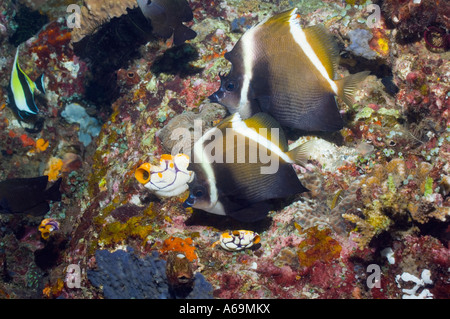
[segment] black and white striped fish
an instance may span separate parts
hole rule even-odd
[[[184,203],[184,207],[192,207],[214,214],[230,216],[235,219],[248,222],[264,218],[270,210],[274,210],[276,205],[282,199],[298,194],[307,190],[300,182],[291,164],[296,163],[303,163],[308,157],[310,143],[306,143],[288,152],[287,141],[278,123],[268,113],[259,113],[245,120],[241,119],[239,113],[235,113],[224,120],[217,126],[208,130],[194,145],[190,164],[188,169],[195,172],[194,179],[189,184],[190,195]]]
[[[265,20],[248,30],[240,39],[231,51],[225,54],[225,58],[233,64],[231,70],[227,76],[220,75],[221,83],[219,90],[210,96],[210,100],[221,104],[227,108],[230,113],[238,112],[245,119],[258,112],[267,112],[283,126],[308,131],[336,131],[341,129],[344,124],[338,108],[335,96],[339,97],[348,105],[352,105],[352,95],[357,86],[370,72],[362,72],[336,80],[339,55],[335,42],[324,27],[319,25],[304,28],[300,26],[296,8],[276,15]]]
[[[11,74],[10,84],[8,90],[8,97],[9,101],[8,105],[17,115],[19,119],[25,121],[30,117],[38,114],[39,111],[34,98],[34,93],[36,89],[45,94],[44,81],[44,74],[41,75],[33,82],[21,68],[18,62],[19,48],[17,48],[14,62]]]

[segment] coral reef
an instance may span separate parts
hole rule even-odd
[[[423,298],[448,299],[450,295],[449,272],[450,168],[449,53],[444,44],[448,37],[448,1],[373,1],[381,7],[381,19],[375,28],[367,25],[369,1],[199,1],[187,0],[195,18],[186,25],[198,34],[185,45],[174,46],[172,42],[154,37],[135,1],[110,1],[102,10],[100,0],[70,1],[82,5],[82,29],[71,29],[66,25],[68,0],[22,0],[17,7],[12,0],[0,3],[0,180],[48,175],[50,180],[61,180],[61,202],[52,202],[46,215],[39,217],[23,214],[0,214],[0,298],[195,298],[278,299],[329,298],[379,299]],[[339,78],[366,70],[372,72],[356,91],[353,106],[337,101],[346,126],[340,132],[328,133],[286,131],[290,149],[309,140],[316,141],[305,166],[292,165],[307,192],[280,202],[280,209],[269,213],[268,217],[255,223],[246,223],[182,207],[187,194],[158,196],[134,178],[136,170],[144,163],[159,163],[164,154],[177,154],[181,145],[188,150],[194,141],[228,114],[223,107],[206,99],[220,87],[219,74],[231,69],[223,54],[230,51],[246,29],[269,15],[298,6],[302,27],[322,23],[338,41],[341,59],[337,72]],[[23,4],[50,19],[42,28],[26,33],[19,47],[21,68],[33,79],[45,73],[46,98],[35,96],[42,118],[41,130],[30,131],[27,125],[19,123],[8,106],[7,91],[16,48],[7,39],[26,31],[16,19]],[[259,242],[248,249],[229,251],[214,246],[222,233],[244,229],[258,234]],[[75,105],[82,124],[67,119],[68,109]],[[379,267],[379,277],[370,286],[370,265]],[[70,283],[76,274],[68,270],[78,265],[80,285],[76,288]],[[52,227],[51,219],[58,222],[58,229],[48,233]]]

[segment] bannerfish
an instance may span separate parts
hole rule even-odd
[[[274,210],[279,200],[308,190],[300,182],[291,164],[296,163],[304,163],[308,156],[311,143],[307,142],[288,152],[287,141],[278,123],[268,113],[259,113],[243,121],[238,112],[223,120],[216,126],[206,131],[204,135],[194,143],[190,164],[188,169],[194,171],[194,178],[189,184],[189,196],[182,206],[196,208],[213,214],[226,215],[241,221],[248,222],[263,219],[270,210]]]
[[[8,94],[9,106],[18,116],[20,120],[25,121],[32,116],[36,115],[39,111],[35,103],[34,96],[36,89],[45,94],[44,81],[44,74],[42,74],[33,82],[25,72],[20,67],[18,60],[19,48],[17,48],[14,62],[11,74],[10,84],[8,88]]]
[[[221,85],[218,91],[210,96],[210,100],[226,107],[230,113],[238,112],[245,119],[258,112],[266,112],[273,116],[282,126],[309,131],[336,131],[341,129],[344,124],[338,108],[335,96],[339,97],[348,105],[352,105],[352,96],[356,86],[371,72],[362,72],[336,80],[339,54],[336,44],[323,25],[318,25],[301,28],[295,8],[264,20],[244,33],[231,51],[225,54],[225,58],[232,63],[231,71],[226,75],[219,74]]]
[[[59,189],[61,182],[61,177],[52,186],[47,189],[48,177],[47,175],[31,178],[20,178],[10,179],[0,182],[0,213],[9,213],[13,214],[18,213],[23,213],[38,216],[44,215],[49,209],[48,201],[61,201],[61,194]]]
[[[193,20],[193,13],[186,0],[137,0],[138,4],[144,16],[151,21],[153,32],[157,35],[167,39],[173,35],[173,43],[176,45],[182,45],[185,41],[190,40],[196,37],[197,33],[191,29],[185,26],[182,22],[187,22]]]

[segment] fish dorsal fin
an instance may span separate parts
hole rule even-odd
[[[22,69],[19,64],[18,60],[19,50],[19,46],[16,51],[15,61],[14,63],[14,67],[16,67],[18,71],[19,74],[20,72],[23,76],[31,91],[32,91],[33,93],[36,88],[35,84],[29,77]]]
[[[334,80],[335,74],[339,61],[339,51],[337,47],[336,42],[331,35],[323,25],[313,25],[315,26],[310,26],[303,29],[306,37],[307,41],[310,45],[321,62],[325,68],[331,80]]]
[[[247,127],[251,128],[255,130],[259,133],[264,132],[260,129],[266,128],[267,135],[267,139],[279,147],[283,152],[287,152],[288,146],[287,141],[283,130],[280,125],[273,117],[266,113],[260,112],[249,118],[243,121],[247,126]],[[272,129],[278,130],[278,136],[271,136]]]
[[[45,94],[46,93],[45,91],[44,78],[44,74],[42,74],[35,80],[34,84],[36,89],[37,88],[41,93]]]
[[[288,24],[294,15],[296,14],[297,8],[293,8],[293,9],[282,12],[275,15],[261,22],[260,24],[264,24],[269,25],[273,23],[279,24],[280,23],[284,24]]]

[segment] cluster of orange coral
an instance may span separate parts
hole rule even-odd
[[[47,169],[44,171],[44,175],[48,175],[49,181],[56,181],[58,178],[61,171],[63,165],[63,161],[59,158],[53,157],[51,157],[47,165]]]
[[[195,250],[196,249],[191,238],[182,239],[182,238],[172,236],[164,241],[162,249],[160,251],[161,254],[164,254],[170,252],[170,251],[179,252],[183,253],[188,259],[191,262],[198,258],[196,253]]]
[[[43,290],[43,294],[45,298],[55,298],[59,296],[64,288],[64,282],[62,279],[58,278],[56,283],[52,286],[51,285],[47,283],[44,289]]]

